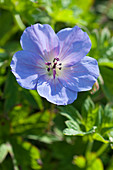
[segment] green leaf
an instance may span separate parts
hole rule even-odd
[[[113,75],[113,69],[109,69],[111,68],[101,66],[100,69],[104,83],[102,86],[103,90],[105,94],[105,95],[110,102],[113,102],[113,79],[111,78]]]
[[[19,170],[18,166],[17,165],[17,161],[14,154],[12,146],[10,143],[7,143],[7,145],[8,151],[12,159],[13,164],[14,168],[14,170]]]
[[[71,121],[69,120],[65,122],[68,128],[73,129],[79,131],[80,131],[79,123],[78,125],[75,121]]]
[[[109,143],[109,141],[105,139],[98,133],[94,133],[93,135],[93,139],[104,143]]]
[[[92,108],[93,110],[95,106],[93,102],[89,96],[84,102],[83,106],[82,107],[82,117],[85,119],[87,119],[87,113],[92,112]]]
[[[79,167],[80,168],[85,168],[86,164],[86,160],[85,157],[84,157],[80,155],[81,156],[74,156],[73,163]]]
[[[37,101],[38,99],[35,100],[34,96],[31,94],[31,90],[26,89],[22,89],[21,93],[21,97],[23,97],[23,101],[25,101],[25,99],[29,106],[30,104],[33,110],[33,108],[34,108],[38,110],[42,109],[39,103],[37,103]],[[38,98],[38,92],[36,97]]]
[[[104,28],[101,32],[101,35],[100,40],[103,45],[104,41],[109,40],[111,36],[111,34],[108,28]]]
[[[50,13],[51,18],[52,16],[56,22],[60,21],[64,22],[68,22],[67,21],[74,24],[74,23],[78,21],[74,18],[74,16],[73,11],[69,9],[61,9],[63,10],[54,11],[51,15]]]
[[[2,163],[6,157],[8,153],[8,149],[6,144],[1,144],[0,147],[0,163]]]
[[[99,158],[96,158],[96,153],[89,153],[86,158],[80,155],[81,156],[75,156],[73,160],[73,163],[81,169],[92,170],[97,170],[97,166],[99,170],[104,170],[102,162]]]
[[[37,147],[33,146],[31,143],[27,142],[22,142],[22,147],[28,151],[29,151],[29,154],[31,161],[30,165],[31,163],[31,167],[33,170],[40,169],[41,169],[41,167],[37,162],[40,158],[40,153]]]
[[[25,170],[31,169],[36,170],[41,169],[41,167],[37,162],[39,158],[40,160],[40,152],[38,148],[30,143],[31,142],[24,141],[20,138],[16,139],[14,137],[12,141],[11,141],[13,148],[13,153],[17,162],[17,165],[21,165],[21,168]]]
[[[44,109],[43,106],[42,100],[38,93],[34,90],[30,90],[31,95],[33,96],[40,110],[43,110]]]
[[[4,111],[6,112],[10,111],[15,104],[17,104],[18,92],[18,86],[14,76],[11,72],[10,69],[7,76],[7,78],[5,86],[5,92],[4,93],[5,97],[6,101],[5,99],[5,104]]]
[[[101,58],[98,60],[99,66],[105,66],[113,69],[113,61],[107,58]]]
[[[91,129],[95,124],[96,116],[97,108],[95,108],[95,106],[93,102],[90,97],[88,97],[83,104],[82,109],[82,115],[83,119],[84,123],[83,121],[85,128],[86,126],[86,131],[90,131],[88,130]]]
[[[50,144],[56,141],[60,141],[61,139],[60,138],[56,136],[51,134],[46,134],[48,133],[44,134],[44,133],[40,135],[28,135],[27,138],[32,140],[36,140],[37,142],[37,140],[41,142],[43,142],[49,144]]]
[[[82,117],[81,116],[79,112],[78,113],[78,109],[77,111],[72,105],[66,105],[68,106],[64,106],[60,107],[62,106],[59,107],[61,111],[60,114],[66,117],[70,120],[78,122],[78,123],[81,122]]]
[[[7,52],[2,48],[0,48],[0,65],[1,67],[1,63],[5,61],[9,58]]]
[[[93,127],[92,129],[86,132],[78,131],[73,129],[69,129],[69,128],[64,129],[63,134],[64,132],[64,135],[74,136],[78,135],[79,136],[89,135],[90,134],[95,133],[95,131],[96,127]]]
[[[97,158],[96,157],[96,153],[88,153],[87,158],[87,170],[97,170],[97,166],[98,168],[98,170],[104,170],[104,169],[101,159]]]
[[[104,126],[110,125],[109,126],[113,125],[113,110],[109,104],[107,104],[104,109],[103,121],[101,122],[105,125]]]
[[[100,105],[97,111],[96,121],[95,124],[98,128],[98,131],[101,127],[102,125],[102,121],[103,117],[102,119],[103,113],[104,112],[102,107]]]
[[[9,40],[14,33],[17,32],[18,29],[17,28],[13,23],[13,17],[11,12],[10,11],[2,10],[1,9],[0,22],[0,46],[3,46],[7,41],[8,40]],[[12,2],[8,3],[11,4],[11,3]],[[4,22],[5,21],[7,22]]]
[[[65,128],[63,132],[65,136],[66,135],[73,136],[79,135],[77,136],[84,136],[84,132],[75,130],[73,129],[66,128],[66,130]]]
[[[109,132],[112,131],[113,131],[113,126],[111,127],[102,128],[101,133],[101,134],[105,135],[104,134]]]
[[[74,0],[72,0],[74,4],[75,4],[80,8],[84,10],[84,12],[87,12],[93,3],[93,0],[87,0],[85,6],[84,4],[84,0],[82,0],[76,1],[76,4]]]

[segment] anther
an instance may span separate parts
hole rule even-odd
[[[54,63],[53,68],[54,70],[56,67],[57,63]]]
[[[59,58],[55,58],[55,60],[59,61]]]
[[[51,64],[51,62],[47,62],[44,64],[50,66]]]
[[[58,59],[57,57],[53,59],[53,62],[58,61],[59,61],[59,57]]]
[[[50,68],[47,68],[48,73],[50,70]]]

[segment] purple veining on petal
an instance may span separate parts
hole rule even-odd
[[[42,25],[40,24],[35,24],[30,27],[26,28],[22,35],[20,40],[23,51],[19,51],[14,54],[11,64],[11,69],[16,78],[18,83],[23,87],[27,89],[37,89],[38,93],[43,97],[44,97],[49,101],[55,104],[64,105],[72,103],[77,97],[77,93],[80,91],[85,91],[91,89],[93,85],[97,79],[99,75],[99,71],[98,64],[96,60],[90,57],[86,56],[89,51],[91,47],[91,42],[88,35],[84,32],[77,25],[73,28],[67,28],[60,31],[56,34],[52,28],[47,24]]]

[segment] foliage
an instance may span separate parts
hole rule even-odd
[[[84,169],[91,170],[102,169],[113,170],[113,159],[112,155],[113,143],[113,67],[113,23],[113,5],[112,1],[102,0],[86,0],[88,1],[80,0],[21,0],[0,0],[0,170],[20,170],[36,170],[40,169],[45,170],[56,170],[54,169],[65,170]],[[13,55],[16,51],[21,50],[20,42],[20,37],[24,29],[28,26],[38,22],[43,24],[47,23],[51,25],[56,32],[65,27],[72,27],[76,25],[80,26],[83,30],[87,32],[91,39],[92,43],[92,47],[89,56],[93,57],[98,60],[100,71],[100,75],[97,82],[94,86],[93,90],[89,92],[80,92],[78,98],[72,105],[58,107],[48,102],[39,96],[36,91],[22,89],[17,83],[10,70],[9,66]]]

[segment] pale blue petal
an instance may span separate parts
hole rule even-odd
[[[62,86],[62,85],[57,78],[53,79],[48,76],[41,76],[38,81],[37,88],[37,92],[38,90],[39,95],[47,99],[48,101],[58,105],[66,105],[72,103],[77,97],[77,92],[70,90]]]
[[[87,55],[87,54],[90,50],[91,46],[91,42],[86,32],[84,32],[77,26],[73,27],[75,28],[67,28],[62,30],[57,33],[57,35],[60,41],[60,52],[59,57],[65,65],[73,65],[80,61],[83,57]]]
[[[30,27],[26,28],[26,29],[23,33],[21,37],[21,38],[20,42],[23,49],[24,50],[26,50],[37,54],[44,58],[47,62],[49,58],[47,57],[54,57],[58,55],[59,53],[59,40],[53,29],[47,24],[42,25],[40,24],[35,24]]]
[[[15,53],[12,59],[12,61],[10,65],[13,73],[14,74],[16,78],[18,83],[23,87],[27,89],[34,89],[36,88],[37,80],[38,82],[38,77],[41,75],[46,74],[46,70],[44,68],[45,65],[43,60],[37,55],[37,56],[32,53],[33,52],[23,51],[17,51],[19,52]]]
[[[90,57],[87,56],[85,57],[79,62],[73,66],[65,68],[62,74],[60,75],[59,76],[60,81],[63,85],[64,86],[71,90],[79,92],[80,91],[86,91],[91,89],[93,85],[96,81],[99,75],[99,71],[98,64],[96,60]]]

